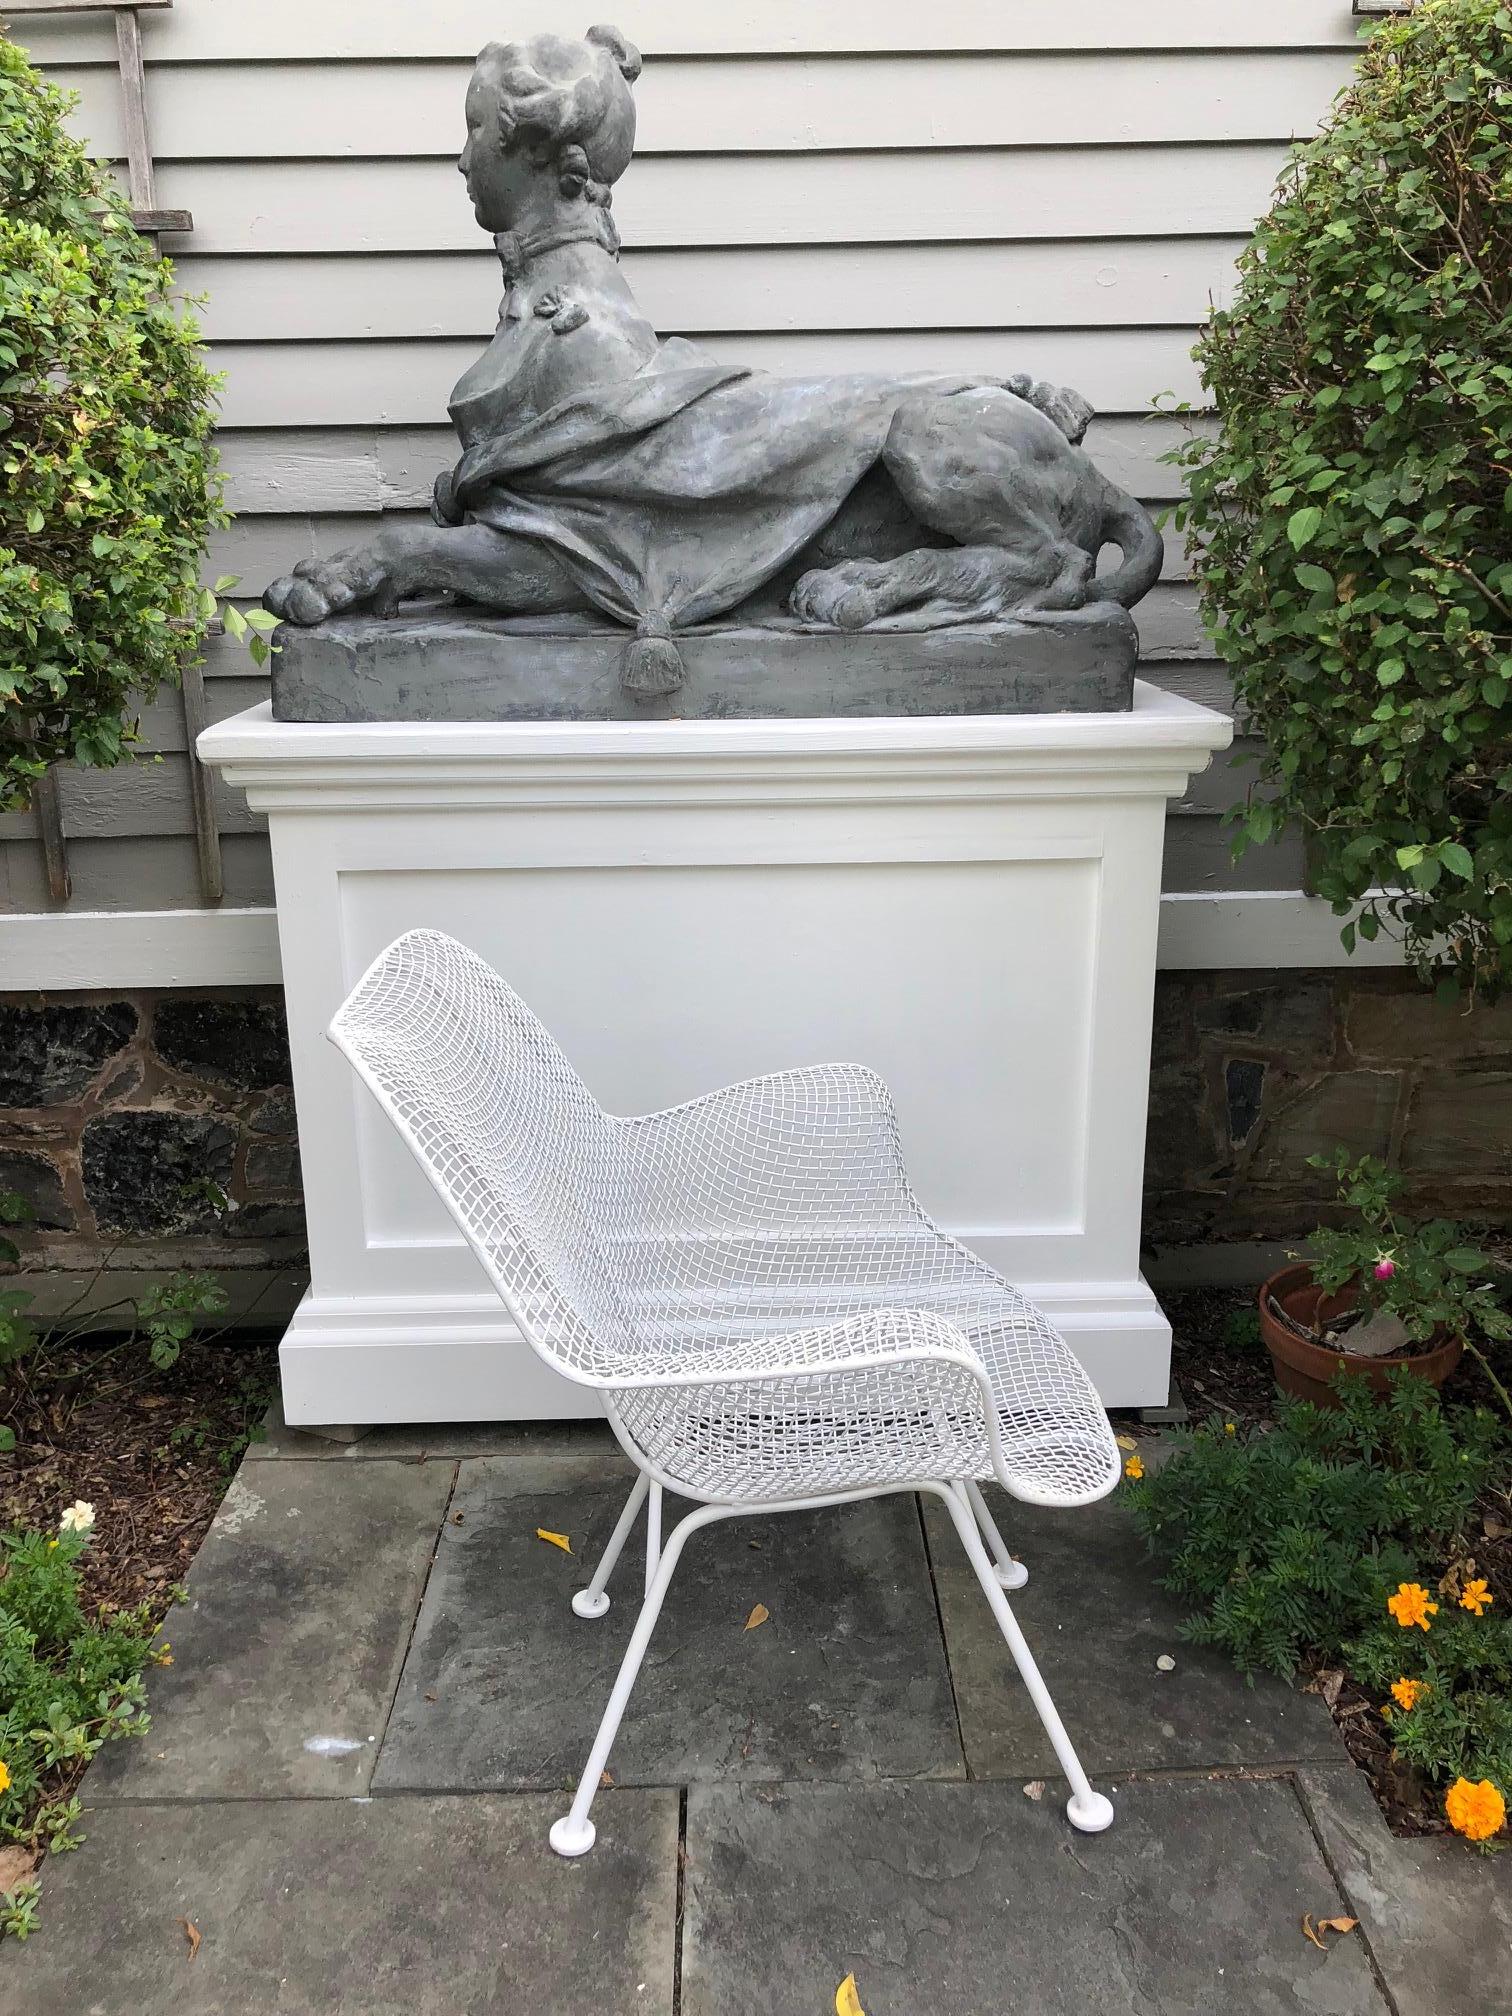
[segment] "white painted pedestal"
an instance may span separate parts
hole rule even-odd
[[[447,930],[491,960],[539,1013],[605,1106],[624,1113],[659,1108],[755,1072],[841,1058],[874,1065],[893,1085],[908,1162],[924,1206],[1040,1302],[1085,1361],[1108,1404],[1160,1403],[1167,1394],[1170,1329],[1137,1267],[1164,806],[1231,736],[1223,716],[1141,684],[1132,714],[706,723],[316,725],[273,722],[265,705],[206,730],[198,750],[269,815],[313,1281],[281,1347],[285,1408],[295,1424],[530,1418],[581,1414],[594,1396],[548,1372],[523,1344],[408,1154],[322,1032],[368,961],[399,932],[422,923]]]

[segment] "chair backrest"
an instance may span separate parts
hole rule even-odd
[[[636,1340],[619,1298],[606,1250],[616,1195],[615,1123],[599,1106],[538,1019],[490,966],[461,943],[435,930],[414,930],[396,939],[365,973],[335,1016],[328,1032],[386,1111],[466,1235],[529,1343],[558,1370],[583,1384],[623,1369]]]

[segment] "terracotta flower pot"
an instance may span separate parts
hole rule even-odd
[[[1315,1284],[1310,1267],[1304,1263],[1285,1268],[1265,1281],[1259,1292],[1258,1308],[1262,1335],[1271,1356],[1278,1385],[1288,1393],[1330,1408],[1340,1404],[1331,1384],[1341,1369],[1364,1375],[1374,1392],[1385,1393],[1391,1373],[1404,1368],[1440,1387],[1463,1355],[1463,1339],[1444,1336],[1416,1352],[1373,1357],[1360,1356],[1319,1344],[1292,1332],[1271,1310],[1272,1299],[1293,1320],[1310,1329],[1320,1321],[1326,1324],[1351,1309],[1354,1299],[1348,1288],[1328,1295]]]

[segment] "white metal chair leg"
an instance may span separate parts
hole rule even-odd
[[[650,1485],[647,1519],[647,1534],[645,1568],[645,1591],[648,1595],[660,1561],[662,1532],[663,1486],[654,1479]]]
[[[997,1579],[1004,1589],[1016,1589],[1025,1585],[1029,1578],[1028,1566],[1012,1557],[991,1514],[979,1485],[975,1480],[967,1480],[965,1488],[983,1536],[994,1557]]]
[[[1066,1809],[1068,1818],[1078,1830],[1091,1833],[1105,1830],[1112,1822],[1115,1812],[1108,1798],[1091,1787],[985,1550],[969,1492],[955,1484],[929,1485],[943,1497],[967,1553],[1072,1790]]]
[[[707,1504],[686,1515],[670,1533],[620,1667],[611,1695],[568,1814],[554,1823],[549,1832],[550,1846],[563,1857],[580,1857],[592,1847],[596,1832],[588,1814],[680,1554],[689,1535],[699,1527],[731,1515],[736,1508]]]
[[[581,1618],[599,1618],[611,1607],[606,1585],[650,1487],[650,1479],[642,1472],[638,1476],[589,1586],[576,1592],[571,1599],[571,1608]]]

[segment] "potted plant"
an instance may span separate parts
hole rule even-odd
[[[1284,1268],[1264,1282],[1259,1294],[1260,1327],[1282,1390],[1325,1406],[1338,1405],[1333,1383],[1342,1370],[1363,1374],[1374,1391],[1386,1392],[1391,1372],[1405,1368],[1438,1387],[1469,1348],[1479,1360],[1512,1417],[1512,1401],[1475,1341],[1477,1336],[1502,1343],[1512,1337],[1512,1324],[1490,1279],[1497,1263],[1470,1243],[1456,1222],[1440,1218],[1417,1225],[1397,1214],[1393,1203],[1401,1182],[1375,1157],[1354,1158],[1342,1147],[1332,1156],[1312,1155],[1310,1165],[1334,1170],[1340,1202],[1352,1216],[1342,1227],[1320,1227],[1310,1236],[1312,1258]]]

